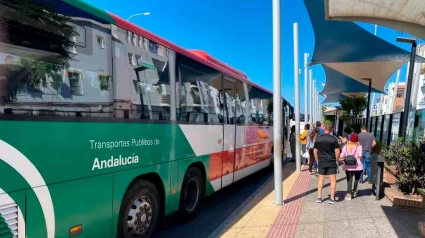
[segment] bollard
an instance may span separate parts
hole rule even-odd
[[[376,200],[380,200],[381,198],[382,193],[383,173],[385,159],[383,156],[379,155],[374,155],[373,157],[372,155],[371,173],[371,177],[370,182],[372,185],[372,192],[375,197]]]

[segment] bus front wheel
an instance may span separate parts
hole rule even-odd
[[[126,194],[122,203],[119,217],[118,234],[118,238],[141,238],[150,237],[156,228],[160,216],[160,201],[159,194],[155,186],[150,182],[142,180],[133,185]]]
[[[193,219],[197,214],[200,208],[201,199],[203,198],[204,190],[204,181],[201,171],[196,167],[191,167],[186,173],[183,182],[181,191],[179,212],[182,219],[185,221]]]

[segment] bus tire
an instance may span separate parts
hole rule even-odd
[[[203,176],[200,170],[196,167],[190,167],[186,173],[183,181],[182,186],[180,197],[179,215],[183,221],[188,221],[194,219],[199,211],[204,192],[204,181]]]
[[[148,181],[140,180],[131,187],[126,194],[121,205],[118,224],[118,238],[141,238],[150,237],[155,230],[158,224],[160,215],[160,197],[155,185]]]

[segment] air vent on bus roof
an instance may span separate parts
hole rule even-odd
[[[16,204],[8,204],[6,205],[1,205],[0,208],[0,237],[11,237],[15,238],[18,237],[18,208]]]

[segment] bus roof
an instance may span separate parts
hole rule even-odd
[[[255,87],[273,95],[273,92],[249,80],[248,79],[245,73],[234,68],[211,56],[204,51],[200,50],[187,50],[171,42],[124,19],[110,12],[102,10],[82,0],[61,0],[65,3],[82,10],[91,15],[92,15],[103,22],[116,25],[134,33],[138,34],[166,47],[178,53],[197,61],[223,73],[247,83]],[[284,97],[281,98],[286,101]]]

